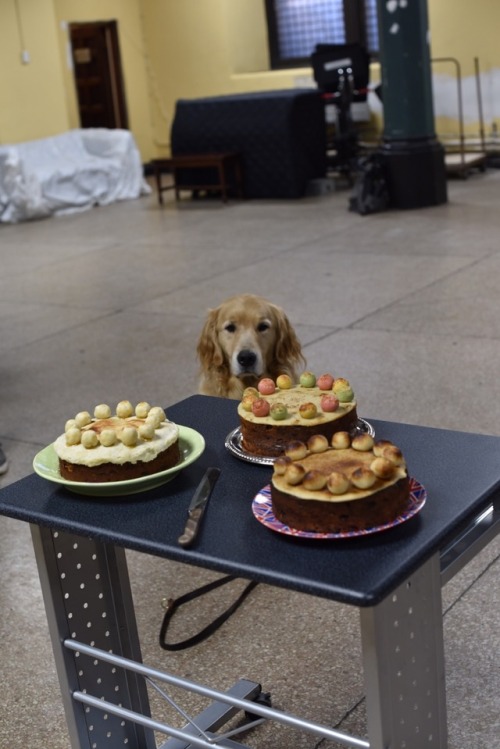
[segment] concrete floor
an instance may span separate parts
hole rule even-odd
[[[363,216],[347,212],[348,190],[298,201],[229,202],[184,200],[176,205],[170,192],[162,209],[154,195],[74,215],[0,228],[0,438],[11,462],[9,472],[0,479],[0,487],[29,474],[35,453],[58,435],[70,413],[93,404],[126,398],[168,405],[197,391],[196,341],[207,309],[234,292],[257,291],[283,306],[296,327],[311,370],[340,372],[354,383],[361,416],[500,435],[500,172],[492,171],[449,183],[449,204],[428,209]],[[215,575],[135,553],[127,553],[145,663],[224,689],[242,676],[261,682],[276,706],[364,736],[365,724],[357,609],[260,585],[230,621],[209,642],[185,652],[168,654],[157,645],[164,596],[177,596]],[[69,745],[28,527],[0,517],[0,682],[2,686],[1,749],[67,749]],[[492,749],[500,746],[499,538],[443,589],[450,749]],[[270,724],[247,735],[245,742],[261,749],[310,749],[337,745]],[[183,636],[212,614],[213,603],[199,602],[176,626]],[[213,600],[226,601],[231,592],[222,589]],[[186,708],[198,710],[198,698],[189,698]],[[159,705],[159,721],[171,716]]]

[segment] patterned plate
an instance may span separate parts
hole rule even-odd
[[[225,442],[225,446],[228,451],[236,457],[250,463],[262,465],[273,465],[275,457],[255,455],[246,451],[242,446],[242,438],[239,426],[227,435]],[[375,431],[372,425],[367,421],[359,417],[353,434],[367,433],[374,437]]]
[[[279,533],[296,537],[312,539],[331,539],[350,538],[368,535],[398,526],[416,515],[423,507],[427,498],[427,493],[424,487],[415,478],[410,478],[410,495],[407,506],[404,512],[391,522],[365,529],[360,529],[336,533],[319,533],[297,530],[285,525],[275,518],[272,507],[270,485],[263,488],[255,497],[252,504],[252,510],[256,519],[268,528]]]

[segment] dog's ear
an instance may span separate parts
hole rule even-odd
[[[278,307],[275,313],[278,332],[275,353],[275,365],[276,369],[282,372],[290,372],[294,373],[296,367],[300,364],[305,365],[305,359],[302,353],[302,348],[294,329],[285,313]]]
[[[211,309],[208,314],[197,345],[197,354],[200,361],[202,370],[207,370],[213,366],[220,367],[224,361],[224,355],[218,340],[217,329],[217,324],[219,309]]]

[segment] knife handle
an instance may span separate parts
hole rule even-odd
[[[194,509],[191,513],[187,521],[183,534],[179,537],[178,542],[182,546],[186,547],[190,545],[194,539],[197,533],[202,513],[201,509]]]

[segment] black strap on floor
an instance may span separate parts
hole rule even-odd
[[[167,643],[166,638],[167,630],[170,622],[173,616],[180,606],[198,597],[208,593],[215,589],[233,581],[238,578],[231,576],[225,576],[209,583],[185,594],[176,599],[168,599],[166,609],[161,628],[159,638],[159,644],[164,650],[175,651],[189,648],[205,640],[211,635],[232,615],[258,583],[255,581],[250,581],[236,600],[220,615],[198,633],[182,641],[175,643]]]

